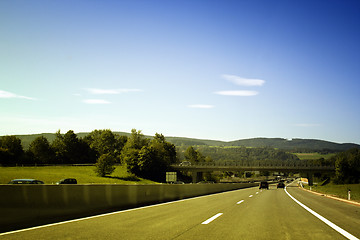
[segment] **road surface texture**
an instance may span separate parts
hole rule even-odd
[[[302,190],[295,186],[288,186],[286,190],[277,188],[272,185],[269,190],[260,190],[256,188],[250,188],[173,202],[97,216],[90,218],[82,219],[13,232],[0,234],[0,239],[24,240],[57,239],[174,239],[204,239],[208,240],[215,239],[300,239],[312,239],[316,240],[327,239],[356,239],[360,237],[360,206],[353,205],[310,193]],[[292,199],[287,192],[299,201],[339,227],[351,236],[345,237],[316,217]]]

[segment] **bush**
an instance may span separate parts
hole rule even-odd
[[[115,159],[111,154],[107,153],[100,156],[95,165],[95,172],[96,172],[98,176],[103,177],[107,175],[109,175],[113,173],[115,169],[114,165],[115,163]]]

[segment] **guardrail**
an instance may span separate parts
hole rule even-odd
[[[222,183],[218,184],[167,184],[145,185],[122,185],[118,184],[88,185],[0,185],[0,210],[1,214],[0,223],[0,232],[8,231],[47,223],[92,215],[118,210],[158,203],[166,202],[215,193],[256,186],[256,183]]]

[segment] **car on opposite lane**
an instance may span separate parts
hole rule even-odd
[[[63,179],[56,183],[56,184],[60,185],[61,184],[77,184],[77,180],[74,178],[65,178],[67,179]]]
[[[39,180],[33,179],[15,179],[11,180],[8,184],[44,184],[44,182]]]

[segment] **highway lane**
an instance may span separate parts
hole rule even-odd
[[[245,189],[164,204],[105,215],[98,217],[9,234],[5,235],[0,235],[0,239],[127,239],[347,239],[316,218],[292,200],[283,189],[277,189],[272,185],[270,189],[261,191],[257,188]],[[346,230],[359,238],[358,231],[356,225],[360,219],[359,213],[355,213],[349,218],[345,218],[338,222],[343,227],[347,226]],[[289,193],[311,203],[319,201],[313,198],[312,194],[296,188],[288,188]],[[351,205],[347,211],[353,212],[358,211],[360,207]],[[327,208],[327,205],[317,204],[312,207],[320,206],[320,209]],[[331,214],[329,218],[340,218],[335,214]],[[355,226],[348,222],[355,221]],[[334,219],[328,219],[334,223]],[[318,195],[320,199],[325,198]],[[319,209],[312,209],[319,212]]]

